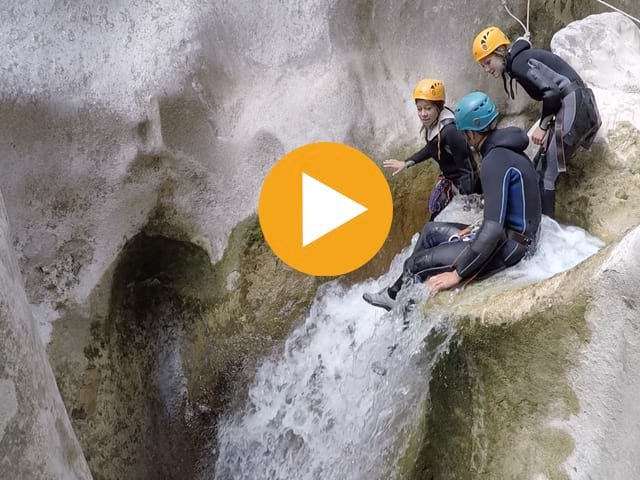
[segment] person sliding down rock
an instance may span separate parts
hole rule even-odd
[[[469,151],[468,146],[463,136],[455,127],[453,113],[445,104],[445,87],[441,81],[433,79],[423,79],[416,85],[413,94],[419,117],[422,123],[421,132],[425,131],[426,146],[405,161],[391,159],[384,161],[383,167],[394,169],[392,175],[396,175],[403,170],[428,159],[432,158],[439,164],[441,175],[430,196],[429,205],[430,219],[433,220],[448,204],[456,192],[463,194],[481,193],[477,167]]]
[[[484,70],[497,78],[502,76],[505,90],[511,98],[515,98],[513,87],[514,80],[524,88],[531,98],[542,102],[542,111],[539,123],[532,135],[533,142],[541,147],[534,161],[538,169],[543,213],[551,217],[555,217],[555,184],[560,173],[565,172],[567,163],[580,146],[588,150],[592,144],[601,122],[595,98],[591,89],[587,88],[578,74],[563,59],[547,50],[532,48],[530,42],[524,38],[520,38],[509,48],[510,40],[498,27],[489,27],[477,35],[473,43],[473,55],[475,60],[480,63]],[[507,86],[507,78],[509,78],[509,90]]]
[[[428,222],[424,228],[412,254],[404,263],[403,273],[393,285],[376,293],[365,293],[362,298],[370,304],[388,310],[394,307],[400,289],[411,282],[426,282],[432,293],[454,287],[464,280],[485,278],[503,269],[514,265],[527,255],[534,251],[541,218],[541,209],[536,172],[532,163],[524,152],[530,141],[523,130],[515,127],[496,130],[498,112],[495,105],[487,95],[481,92],[473,92],[462,98],[455,112],[456,127],[462,131],[468,143],[481,154],[480,177],[484,194],[484,211],[481,226],[475,231],[462,224],[439,222]]]

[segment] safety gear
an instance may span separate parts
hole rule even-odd
[[[493,101],[484,92],[473,92],[464,96],[460,101],[455,111],[455,119],[458,130],[465,131],[469,131],[482,132],[487,130],[498,116],[499,113]]]
[[[454,196],[454,185],[453,181],[442,176],[440,176],[435,186],[430,195],[428,203],[428,208],[430,215],[430,221],[432,221],[436,218],[438,214],[442,212],[446,206],[450,203]]]
[[[423,79],[415,86],[413,94],[414,100],[441,101],[445,102],[445,89],[444,85],[441,81],[434,79]]]
[[[474,59],[478,62],[490,55],[492,53],[501,46],[507,46],[511,43],[508,37],[504,33],[503,31],[496,27],[489,27],[478,34],[474,40],[472,50]]]
[[[366,302],[374,306],[382,308],[387,311],[389,311],[396,305],[396,300],[390,297],[387,287],[376,293],[364,293],[362,297]]]

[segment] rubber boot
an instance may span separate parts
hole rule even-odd
[[[542,191],[542,213],[547,216],[555,219],[555,190],[546,190],[546,189]]]

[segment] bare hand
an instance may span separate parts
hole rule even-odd
[[[447,290],[456,286],[461,282],[462,278],[458,275],[457,271],[454,270],[450,272],[445,272],[431,277],[427,280],[426,284],[430,289],[433,294],[443,290]]]
[[[537,126],[532,135],[532,140],[534,144],[538,145],[542,145],[548,132],[544,130],[539,126]]]
[[[394,159],[388,159],[390,160],[385,160],[383,163],[383,167],[386,168],[392,168],[396,170],[392,173],[392,176],[394,176],[406,168],[406,166],[405,162]]]

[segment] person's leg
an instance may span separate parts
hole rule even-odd
[[[404,271],[406,277],[412,278],[419,282],[423,282],[431,276],[448,271],[452,271],[455,267],[456,260],[468,244],[462,241],[449,242],[442,243],[431,248],[420,251],[413,255],[405,262]]]
[[[463,224],[439,222],[429,222],[424,228],[420,235],[412,254],[405,263],[402,273],[390,287],[384,288],[378,292],[374,293],[367,293],[363,294],[363,299],[372,305],[380,307],[386,310],[390,310],[395,303],[398,293],[402,288],[404,284],[412,278],[412,274],[408,269],[411,264],[410,260],[421,256],[423,252],[427,251],[438,245],[446,243],[452,235],[456,235],[461,230],[467,227]]]
[[[430,222],[426,224],[421,233],[413,253],[420,249],[428,249],[446,242],[454,235],[455,235],[461,230],[465,229],[468,225],[459,223],[445,222]]]
[[[573,130],[575,126],[576,112],[577,92],[573,92],[563,99],[562,107],[556,116],[556,124],[550,132],[551,138],[547,139],[547,150],[539,169],[542,213],[555,219],[555,187],[559,174],[566,171],[566,163],[573,155],[578,145],[575,141],[566,142],[575,133]]]
[[[515,241],[510,239],[509,238],[481,270],[477,277],[480,280],[485,279],[504,269],[514,265],[523,259],[527,252],[527,248]]]
[[[443,222],[430,222],[425,225],[422,231],[412,254],[406,262],[403,272],[388,290],[389,296],[393,299],[395,299],[402,286],[405,279],[410,272],[407,269],[407,261],[412,258],[420,256],[422,252],[444,243],[448,242],[451,237],[468,226],[464,224]]]
[[[558,164],[558,153],[555,130],[549,141],[546,153],[542,157],[538,169],[539,180],[541,199],[542,213],[552,218],[555,218],[555,184],[559,175]]]

